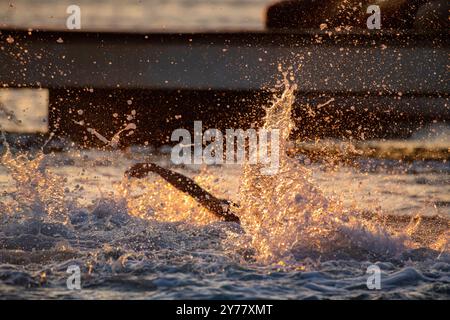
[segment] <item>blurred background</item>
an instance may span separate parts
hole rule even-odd
[[[39,29],[66,30],[66,20],[69,15],[66,11],[68,6],[76,4],[81,8],[81,30],[88,31],[135,31],[140,32],[149,31],[168,32],[175,31],[184,32],[224,30],[264,30],[264,15],[266,5],[274,1],[266,0],[101,0],[97,1],[85,0],[0,0],[0,28]],[[34,90],[0,89],[0,125],[2,129],[11,132],[47,132],[47,115],[48,91],[44,89]]]
[[[68,16],[67,9],[70,5],[78,5],[81,9],[81,31],[166,32],[229,31],[261,31],[265,29],[264,23],[267,6],[277,1],[272,0],[102,0],[98,1],[82,0],[0,0],[0,29],[7,29],[11,28],[26,29],[67,30],[66,21]],[[47,131],[48,114],[47,110],[49,95],[46,89],[31,90],[17,89],[0,89],[0,125],[2,129],[11,132],[43,132]],[[315,16],[322,12],[307,11],[307,15]],[[289,16],[296,17],[295,13],[289,12]]]
[[[160,30],[177,31],[215,29],[227,30],[258,29],[263,29],[264,6],[274,1],[268,0],[102,0],[98,1],[84,0],[0,0],[0,19],[1,27],[16,27],[56,29],[64,28],[67,16],[66,9],[69,5],[77,5],[81,7],[82,21],[82,29],[89,30],[141,31]]]

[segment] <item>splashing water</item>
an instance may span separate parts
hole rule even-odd
[[[295,97],[296,85],[291,85],[284,74],[284,92],[266,111],[264,129],[280,129],[280,168],[278,174],[272,176],[260,174],[260,165],[245,165],[240,193],[241,197],[239,213],[243,226],[252,238],[252,244],[263,261],[277,261],[281,259],[294,259],[323,256],[336,258],[345,254],[354,256],[363,255],[396,255],[404,248],[404,238],[391,236],[386,230],[366,220],[356,211],[346,211],[338,201],[326,198],[309,180],[310,173],[294,159],[287,156],[288,140],[293,124],[291,120],[291,112]]]
[[[91,127],[86,128],[86,131],[94,136],[106,145],[114,149],[118,148],[120,142],[121,134],[124,132],[129,131],[127,135],[132,135],[134,131],[138,127],[133,123],[129,123],[124,126],[124,127],[114,134],[112,138],[109,140],[104,136],[98,132],[95,128],[89,128]],[[72,121],[76,124],[81,125],[79,126],[84,126],[84,122]],[[134,118],[130,118],[131,121]]]
[[[326,197],[311,181],[311,173],[294,158],[288,156],[289,136],[293,126],[291,114],[295,98],[296,85],[292,85],[287,73],[283,73],[284,79],[279,86],[283,93],[267,108],[262,129],[266,130],[279,129],[280,135],[279,147],[280,157],[280,165],[277,175],[265,175],[261,173],[262,164],[244,164],[239,194],[240,206],[235,209],[240,218],[247,236],[242,238],[239,246],[248,246],[247,238],[250,237],[251,250],[256,250],[256,258],[263,263],[276,263],[281,262],[291,264],[305,258],[352,258],[365,259],[376,257],[395,256],[411,245],[406,234],[397,234],[366,218],[359,211],[345,209],[338,199]],[[108,201],[129,215],[143,219],[165,222],[187,221],[192,224],[205,225],[218,219],[189,196],[179,191],[158,176],[150,179],[131,181],[125,178],[116,187],[116,194],[109,199],[102,198],[95,202],[100,211],[107,211]],[[74,197],[68,197],[64,189],[65,180],[46,168],[47,156],[40,152],[31,160],[24,155],[14,157],[7,146],[2,162],[8,169],[16,185],[16,192],[9,194],[15,202],[15,206],[8,206],[10,212],[20,212],[29,217],[49,218],[66,223],[69,211],[76,206]],[[220,193],[220,186],[216,183],[216,177],[202,170],[200,174],[192,178],[214,194]],[[93,129],[88,128],[89,132],[109,146],[115,148],[119,145],[121,132],[136,129],[132,122],[119,131],[109,140]]]
[[[119,192],[124,199],[127,199],[128,209],[131,215],[146,219],[154,219],[158,221],[174,222],[183,221],[188,221],[193,224],[202,225],[208,224],[218,219],[211,212],[199,204],[191,197],[181,192],[158,176],[143,180],[129,181],[126,177],[118,187]],[[194,181],[200,185],[211,187],[213,193],[215,188],[213,182],[215,178],[205,173],[194,177]],[[143,191],[136,195],[133,191]]]
[[[68,210],[70,210],[70,205],[68,205],[64,191],[64,179],[50,171],[46,166],[46,157],[43,152],[39,152],[35,157],[30,159],[26,154],[13,155],[7,142],[2,132],[3,141],[6,147],[5,152],[2,158],[2,164],[8,169],[16,187],[16,191],[9,194],[13,202],[5,207],[5,213],[11,216],[45,219],[49,218],[61,222],[66,221]]]
[[[239,202],[234,212],[240,217],[242,229],[231,223],[217,222],[217,218],[193,199],[179,191],[156,175],[140,180],[123,178],[123,172],[135,161],[158,161],[165,166],[169,164],[166,160],[117,150],[123,132],[135,129],[134,124],[128,124],[111,139],[91,133],[110,147],[108,152],[89,151],[55,154],[12,152],[4,139],[2,163],[12,181],[0,202],[0,293],[5,283],[13,283],[16,297],[39,297],[71,294],[75,297],[104,298],[124,297],[133,298],[151,297],[160,298],[250,298],[357,297],[366,293],[364,273],[370,261],[383,261],[377,264],[387,273],[382,286],[397,293],[392,297],[408,297],[421,294],[425,297],[444,296],[448,286],[448,230],[438,236],[429,233],[426,238],[434,238],[436,243],[417,249],[408,236],[420,229],[420,221],[405,227],[403,233],[397,233],[372,216],[368,218],[362,211],[346,207],[335,197],[326,196],[314,182],[313,173],[288,153],[290,132],[293,127],[291,115],[296,89],[285,73],[280,88],[282,93],[266,110],[263,129],[280,129],[280,166],[277,174],[270,176],[261,174],[261,165],[245,164],[242,168],[206,167],[194,171],[189,168],[178,168],[214,195]],[[83,274],[83,289],[81,293],[67,292],[65,286],[67,265],[80,264]],[[92,199],[91,205],[83,205],[71,185],[71,178],[86,188],[83,193]],[[25,292],[17,283],[39,286],[48,292],[33,291]],[[373,297],[390,297],[388,292],[370,292]],[[86,172],[84,176],[77,176],[77,170]],[[109,191],[94,192],[109,187]],[[103,177],[95,181],[96,174]]]
[[[235,209],[241,220],[242,226],[250,238],[251,248],[256,250],[257,257],[261,262],[273,263],[289,261],[293,264],[303,258],[329,258],[350,257],[362,259],[371,257],[392,256],[401,253],[407,244],[405,235],[394,236],[391,232],[373,222],[363,218],[361,213],[355,210],[345,210],[338,200],[327,198],[313,184],[310,180],[311,173],[297,161],[287,155],[290,131],[293,127],[291,113],[294,102],[296,86],[291,85],[286,72],[282,84],[283,92],[266,111],[263,130],[280,129],[280,167],[278,173],[272,176],[261,174],[262,164],[247,164],[243,166],[241,184],[239,190],[240,206]],[[126,181],[119,186],[123,198],[127,199],[129,212],[136,216],[164,221],[187,221],[191,223],[206,224],[217,219],[208,210],[202,207],[192,198],[177,190],[159,177],[154,177],[150,180]],[[198,184],[205,187],[214,194],[219,192],[213,176],[208,176],[205,170],[194,178]],[[133,190],[145,190],[139,196],[133,195]],[[239,245],[247,247],[246,236]]]

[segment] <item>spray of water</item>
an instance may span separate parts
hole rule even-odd
[[[280,169],[276,175],[261,175],[259,165],[245,164],[241,179],[239,216],[245,229],[251,236],[252,246],[256,249],[261,260],[270,261],[297,259],[303,257],[336,257],[348,254],[352,256],[363,255],[394,255],[402,250],[405,238],[393,236],[384,229],[365,219],[356,211],[345,210],[338,200],[326,198],[310,181],[310,172],[287,154],[289,135],[293,126],[291,118],[292,107],[295,99],[295,85],[291,85],[286,72],[283,81],[284,91],[266,111],[264,129],[280,129]]]
[[[297,261],[306,257],[330,259],[337,258],[366,258],[393,256],[403,251],[408,244],[406,236],[396,235],[371,220],[364,218],[362,213],[355,210],[347,209],[336,199],[325,197],[322,193],[311,181],[311,172],[287,154],[290,132],[293,127],[291,113],[295,98],[296,87],[290,80],[289,75],[285,72],[282,84],[282,93],[266,110],[263,129],[278,129],[280,133],[280,167],[277,174],[269,176],[261,173],[261,164],[246,164],[242,169],[241,185],[239,190],[240,206],[235,209],[247,236],[241,238],[239,246],[249,245],[256,253],[258,260],[269,263]],[[49,157],[41,152],[31,158],[24,155],[13,155],[7,147],[1,162],[9,171],[17,189],[9,194],[13,204],[3,205],[11,215],[17,213],[64,221],[74,205],[65,192],[65,180],[48,169],[45,160]],[[216,220],[215,216],[201,206],[193,199],[177,190],[159,177],[151,177],[150,179],[129,181],[125,178],[118,186],[116,196],[107,201],[124,204],[125,213],[145,219],[155,219],[161,221],[185,221],[196,224],[206,224]],[[215,176],[206,170],[193,177],[195,181],[213,194],[219,195],[223,191]],[[119,145],[120,133],[135,129],[134,124],[129,124],[110,140],[92,133],[111,147]]]
[[[46,165],[46,157],[43,152],[39,152],[35,157],[30,156],[25,153],[13,155],[4,135],[2,134],[3,143],[6,148],[1,160],[3,165],[7,168],[16,187],[14,192],[9,193],[11,202],[5,206],[6,214],[12,217],[17,216],[27,218],[50,219],[63,222],[67,220],[67,213],[70,208],[67,204],[64,189],[64,179],[50,171]]]

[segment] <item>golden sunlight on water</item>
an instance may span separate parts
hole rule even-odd
[[[426,199],[446,203],[446,164],[436,162],[429,168],[418,162],[412,168],[419,173],[411,175],[404,170],[395,175],[384,169],[367,173],[342,161],[346,154],[355,155],[353,147],[340,148],[338,143],[327,148],[339,148],[339,154],[331,152],[327,156],[332,160],[316,164],[305,160],[305,155],[292,153],[293,144],[288,141],[295,87],[291,86],[287,72],[278,89],[280,93],[268,108],[263,129],[281,128],[280,167],[275,175],[262,175],[260,165],[186,166],[173,166],[167,154],[155,153],[150,148],[132,147],[129,151],[69,150],[64,152],[45,154],[41,150],[29,151],[18,150],[8,146],[3,149],[0,177],[2,224],[0,260],[5,263],[32,263],[37,269],[52,263],[65,263],[77,258],[93,279],[87,278],[87,283],[108,279],[112,274],[98,270],[140,270],[154,264],[186,273],[186,269],[213,277],[215,270],[252,269],[255,263],[269,279],[271,288],[275,280],[270,277],[274,267],[285,272],[301,272],[305,275],[328,266],[326,260],[342,266],[343,278],[360,277],[360,262],[355,262],[354,270],[348,267],[349,261],[380,261],[387,266],[396,259],[419,259],[417,255],[437,255],[436,266],[425,265],[425,271],[436,270],[436,280],[446,276],[438,261],[448,254],[449,223],[447,218],[425,217],[430,211],[426,205],[422,211],[415,209]],[[218,222],[218,218],[191,198],[156,175],[151,175],[145,179],[128,179],[123,174],[134,162],[151,161],[185,174],[212,194],[238,204],[233,209],[240,218],[243,230],[233,223]],[[392,276],[392,286],[397,287],[397,278],[408,277],[412,285],[423,276],[418,272],[424,262],[419,262],[412,268],[401,269]],[[423,194],[412,191],[410,195],[404,192],[390,194],[392,201],[386,202],[384,193],[391,185],[396,188],[420,188]],[[56,238],[29,235],[36,226],[45,234],[54,233]],[[391,204],[403,205],[406,216],[396,216],[398,208]],[[325,276],[314,281],[328,283],[330,279]],[[113,288],[105,297],[118,296]],[[117,251],[120,258],[116,261],[110,258]],[[65,272],[48,277],[64,278]],[[337,279],[336,286],[349,285]],[[364,192],[371,194],[371,201],[366,200]],[[314,150],[326,151],[320,145]],[[110,147],[117,145],[104,141]]]
[[[296,158],[288,154],[290,132],[293,126],[291,119],[291,111],[295,98],[295,85],[291,85],[289,72],[285,72],[283,81],[279,83],[280,94],[266,110],[263,129],[280,129],[280,168],[276,174],[266,175],[261,172],[262,164],[246,164],[241,168],[235,165],[228,173],[241,182],[232,184],[220,180],[224,177],[204,168],[192,177],[195,181],[213,194],[236,201],[240,205],[234,209],[240,218],[244,229],[250,238],[251,246],[256,252],[261,261],[270,262],[296,260],[300,257],[313,256],[332,256],[337,252],[346,252],[354,254],[370,252],[376,256],[394,255],[408,247],[415,247],[410,237],[420,225],[420,221],[409,224],[405,230],[396,230],[380,222],[373,213],[368,219],[359,208],[342,204],[339,194],[327,197],[313,181],[312,176],[313,172],[300,163]],[[7,148],[2,161],[8,170],[17,188],[10,205],[5,207],[10,214],[19,211],[18,207],[30,217],[34,216],[67,223],[68,213],[77,197],[66,190],[67,179],[60,176],[46,165],[49,161],[49,157],[41,152],[34,158],[28,159],[27,154],[13,155]],[[113,184],[112,194],[115,202],[125,204],[129,214],[143,219],[169,222],[186,221],[194,224],[205,225],[217,220],[215,216],[191,197],[179,191],[158,176],[152,176],[147,179],[139,180],[123,178]],[[447,247],[448,238],[445,233],[430,243],[432,248],[443,250]],[[98,133],[99,139],[104,138]]]
[[[373,223],[364,220],[357,211],[344,210],[339,201],[325,197],[322,193],[310,180],[310,172],[293,159],[287,155],[288,138],[293,125],[291,121],[291,111],[295,98],[294,94],[295,86],[291,86],[285,73],[283,83],[285,87],[283,94],[266,111],[264,128],[269,129],[277,128],[281,130],[280,157],[280,168],[278,173],[272,176],[262,175],[259,166],[245,165],[240,193],[241,197],[241,206],[239,212],[244,227],[252,236],[252,243],[263,260],[272,260],[282,258],[287,258],[285,254],[295,252],[306,256],[312,252],[319,252],[324,255],[329,255],[338,247],[342,250],[351,250],[355,252],[366,249],[370,246],[375,246],[380,254],[387,253],[391,254],[402,247],[404,239],[391,235],[387,231]]]
[[[434,123],[404,140],[365,140],[365,135],[350,135],[349,140],[318,139],[311,141],[292,141],[290,134],[295,129],[292,117],[296,89],[293,66],[284,71],[278,66],[283,79],[268,91],[274,93],[259,130],[279,130],[280,148],[269,147],[270,154],[279,154],[279,169],[268,173],[266,164],[176,165],[171,161],[167,145],[155,150],[154,146],[122,144],[154,119],[144,115],[133,97],[123,105],[134,109],[119,123],[120,129],[106,129],[84,120],[88,109],[75,99],[68,118],[86,142],[96,141],[105,148],[84,149],[48,130],[49,91],[45,89],[0,88],[0,298],[91,298],[220,299],[339,298],[348,299],[447,298],[449,290],[450,250],[450,131],[447,123]],[[264,27],[264,7],[272,1],[256,0],[96,1],[80,0],[83,30],[150,32],[170,32],[250,30],[260,32]],[[72,1],[39,1],[18,0],[0,3],[0,28],[66,29],[67,7]],[[148,161],[188,177],[218,199],[232,202],[228,209],[240,219],[226,221],[159,175],[152,173],[140,179],[130,178],[126,173],[133,165]],[[67,267],[74,264],[80,267],[82,274],[82,291],[67,291]],[[368,290],[366,273],[369,265],[381,268],[383,290]],[[314,65],[323,67],[325,72],[338,70],[334,62],[330,66],[314,53],[310,55]],[[21,49],[19,58],[24,58],[19,38],[8,36],[7,44]],[[337,96],[318,101],[317,108],[330,107]],[[314,110],[308,105],[303,109],[310,113],[312,124],[320,129]],[[113,111],[97,119],[104,124],[117,116]],[[71,40],[59,38],[55,42],[63,48],[72,45]],[[71,96],[70,89],[67,93],[61,89],[60,99]],[[120,107],[120,101],[113,98],[111,108]],[[374,83],[382,87],[394,77]],[[248,80],[260,78],[260,68]],[[348,80],[357,80],[357,67]],[[185,71],[185,76],[196,77],[196,72]],[[344,69],[355,67],[352,62],[343,65]],[[383,44],[383,51],[395,50]],[[326,80],[327,91],[334,87]],[[241,118],[252,119],[249,115],[239,114]],[[270,65],[264,59],[257,59],[262,64]],[[317,46],[325,39],[317,37]],[[384,52],[379,60],[388,60]],[[215,45],[207,45],[209,50],[215,50]],[[206,62],[212,61],[205,52]]]
[[[332,256],[337,252],[348,252],[365,254],[368,250],[376,256],[395,255],[408,247],[412,248],[416,246],[410,237],[419,226],[420,221],[410,223],[405,230],[396,229],[383,223],[381,218],[375,213],[368,217],[360,210],[352,206],[344,206],[338,195],[333,197],[327,196],[311,181],[312,172],[299,163],[296,159],[288,155],[289,135],[293,125],[291,121],[291,111],[295,98],[294,92],[295,88],[288,79],[288,73],[284,73],[284,81],[279,84],[283,89],[281,94],[266,111],[263,129],[280,129],[280,169],[275,175],[265,175],[261,173],[262,165],[245,164],[242,169],[236,168],[232,173],[236,178],[240,176],[237,195],[239,206],[234,208],[251,240],[251,247],[257,251],[259,260],[267,262],[297,260],[299,256],[310,256],[314,255]],[[125,178],[118,186],[119,194],[126,200],[129,212],[142,218],[163,221],[188,221],[195,224],[206,224],[218,219],[205,208],[201,206],[191,197],[179,191],[159,177],[155,176],[145,180],[129,180]],[[221,195],[226,185],[219,177],[203,169],[193,178],[198,184],[215,195]],[[446,235],[442,235],[439,239],[435,239],[431,247],[443,251],[447,245]]]
[[[392,256],[408,248],[417,247],[411,237],[421,227],[421,219],[413,221],[400,230],[385,223],[375,209],[368,217],[366,212],[353,203],[345,204],[341,201],[342,194],[326,195],[313,179],[313,172],[300,163],[289,151],[292,145],[289,141],[289,135],[292,128],[291,111],[295,98],[295,86],[291,84],[288,73],[284,73],[284,80],[279,84],[280,94],[266,110],[263,129],[280,129],[280,167],[277,173],[272,175],[262,175],[262,165],[245,164],[242,168],[236,165],[217,171],[205,168],[188,173],[201,186],[213,194],[232,200],[238,204],[235,210],[250,241],[241,239],[240,246],[249,246],[257,252],[258,260],[266,262],[295,261],[302,257],[332,257],[336,254],[348,253],[354,255],[370,253],[375,256]],[[12,216],[19,212],[25,216],[67,223],[69,212],[81,198],[67,187],[70,174],[59,175],[57,166],[51,169],[52,156],[39,152],[34,158],[25,153],[13,155],[7,147],[2,161],[17,189],[1,206]],[[147,220],[170,222],[186,221],[193,224],[206,225],[218,219],[191,197],[179,191],[158,176],[151,176],[147,179],[137,180],[120,177],[115,179],[109,192],[101,191],[102,198],[108,195],[113,197],[113,202],[123,204],[131,215]],[[432,239],[427,236],[425,241],[431,248],[442,251],[448,247],[448,230]],[[112,161],[111,154],[106,154],[106,164]],[[339,189],[339,181],[335,180],[333,190]],[[119,167],[119,172],[125,169],[123,162]],[[92,202],[98,203],[95,193]],[[85,159],[79,154],[75,157]],[[97,133],[99,139],[104,137]]]

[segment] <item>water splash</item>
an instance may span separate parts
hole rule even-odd
[[[136,124],[131,122],[132,123],[126,123],[123,128],[116,132],[111,139],[108,139],[94,128],[88,127],[86,129],[87,132],[94,136],[108,147],[115,149],[119,147],[121,136],[121,134],[128,131],[127,136],[132,135],[137,128]],[[135,111],[133,110],[132,114],[128,115],[127,120],[130,121],[135,118]],[[84,121],[77,121],[73,120],[74,123],[84,127],[85,125]]]
[[[127,199],[128,209],[131,215],[146,219],[154,219],[158,221],[176,222],[181,221],[189,221],[189,223],[200,225],[205,225],[217,220],[214,214],[199,204],[196,200],[177,189],[158,176],[149,179],[139,180],[129,180],[125,178],[117,189],[123,198]],[[219,186],[213,182],[217,179],[203,168],[199,174],[192,178],[196,183],[205,187],[213,193],[217,194]]]
[[[86,130],[90,133],[95,136],[101,141],[107,145],[114,149],[118,147],[120,142],[120,136],[123,132],[128,131],[130,131],[129,135],[130,134],[136,129],[136,125],[133,123],[129,123],[122,129],[115,133],[113,137],[109,140],[93,128],[87,128]]]
[[[3,133],[2,137],[5,149],[1,162],[8,170],[15,185],[15,191],[8,194],[12,202],[5,206],[6,213],[11,216],[44,219],[50,218],[50,219],[63,222],[67,220],[70,205],[68,204],[64,190],[64,179],[52,172],[46,165],[46,155],[41,151],[34,156],[23,153],[13,155],[9,146]]]
[[[298,261],[305,258],[347,258],[370,259],[374,257],[394,256],[402,252],[409,245],[407,236],[398,235],[365,217],[361,212],[345,208],[338,199],[326,197],[311,181],[311,172],[293,158],[288,156],[289,136],[293,126],[291,115],[295,99],[296,86],[292,84],[289,74],[284,72],[284,78],[279,87],[283,93],[266,109],[263,130],[278,129],[280,133],[280,169],[275,176],[261,175],[261,164],[246,164],[242,169],[242,181],[239,192],[240,207],[235,209],[240,218],[247,236],[235,238],[231,237],[240,246],[247,246],[256,251],[256,256],[261,262]],[[159,177],[153,177],[146,180],[130,181],[125,178],[117,185],[116,194],[108,197],[100,196],[91,213],[103,216],[106,211],[113,211],[147,220],[153,220],[167,222],[186,222],[193,224],[206,225],[218,219],[190,197],[177,190]],[[7,167],[16,186],[16,190],[8,195],[12,199],[13,205],[3,205],[11,215],[19,213],[29,216],[66,222],[76,205],[65,192],[66,184],[65,178],[57,175],[47,165],[50,156],[40,152],[32,158],[25,155],[13,155],[7,147],[1,162]],[[215,175],[204,169],[191,178],[213,194],[219,195],[223,190]],[[134,130],[136,126],[132,123],[127,125],[109,140],[95,131],[91,132],[107,145],[114,149],[118,146],[121,132]],[[435,247],[446,251],[448,241],[444,236]],[[115,207],[108,207],[109,202]]]
[[[288,74],[284,72],[284,91],[266,111],[263,129],[280,129],[280,168],[278,174],[271,176],[260,174],[260,165],[246,164],[243,169],[240,193],[240,207],[238,211],[243,227],[251,236],[252,246],[257,250],[259,258],[263,261],[273,261],[315,257],[339,258],[339,256],[364,257],[399,254],[404,247],[405,238],[392,236],[388,231],[365,219],[358,211],[345,210],[338,200],[326,198],[310,180],[310,172],[297,161],[287,155],[289,136],[293,126],[291,115],[295,94],[296,86],[291,84],[288,78]]]

